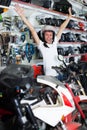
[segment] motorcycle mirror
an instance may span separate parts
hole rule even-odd
[[[66,63],[64,61],[64,57],[62,55],[58,55],[58,59],[63,62],[63,64],[67,67]]]
[[[58,55],[58,59],[61,61],[64,61],[64,59],[62,55]]]

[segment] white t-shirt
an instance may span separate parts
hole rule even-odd
[[[48,47],[46,47],[42,44],[44,44],[44,42],[40,41],[40,45],[39,43],[38,48],[41,52],[43,57],[43,61],[44,71],[45,75],[57,76],[58,74],[53,68],[52,70],[52,66],[59,66],[63,63],[62,62],[58,60],[58,55],[57,48],[58,42],[57,37],[55,37],[54,42],[51,44],[47,44]]]

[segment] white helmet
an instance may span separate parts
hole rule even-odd
[[[47,31],[52,31],[53,33],[53,40],[54,42],[55,32],[55,28],[54,27],[49,25],[45,25],[41,30],[41,31],[38,32],[38,34],[41,40],[45,42],[44,32]]]
[[[47,31],[51,31],[55,32],[55,28],[54,27],[49,25],[45,25],[42,29],[42,32]]]

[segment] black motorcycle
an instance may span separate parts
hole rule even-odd
[[[29,93],[29,90],[31,90],[31,86],[33,85],[33,70],[31,66],[21,65],[12,64],[12,65],[7,66],[6,68],[1,71],[0,76],[0,124],[1,124],[0,126],[2,130],[38,130],[39,128],[30,106],[29,105],[29,104],[24,103],[21,104],[20,102],[22,98],[24,98],[27,92]],[[33,96],[32,98],[34,98]]]

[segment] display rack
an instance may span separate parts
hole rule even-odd
[[[27,10],[27,13],[26,14],[29,19],[32,19],[32,15],[34,19],[34,16],[36,18],[33,20],[37,20],[36,19],[37,16],[41,16],[42,15],[44,17],[49,16],[47,17],[53,16],[51,17],[55,17],[59,19],[59,18],[63,19],[67,19],[65,18],[69,15],[67,14],[65,14],[61,12],[55,11],[51,9],[49,9],[36,5],[29,3],[23,2],[19,0],[13,0],[11,3],[10,7],[8,8],[14,9],[14,5],[17,4],[18,4],[25,9],[25,13]],[[75,33],[82,34],[86,35],[87,31],[87,30],[73,29],[66,28],[64,31],[65,32],[70,32]],[[86,19],[79,17],[73,15],[71,20],[73,20],[77,22],[83,22],[85,25],[85,29],[87,25],[87,23]],[[86,40],[85,42],[80,42],[80,41],[78,42],[61,42],[61,46],[64,44],[72,44],[73,46],[77,44],[81,45],[83,44],[87,44]],[[84,10],[81,11],[85,12],[87,9],[87,7],[85,6],[81,4],[78,5],[78,2],[77,2],[72,5],[76,7],[74,8],[78,8],[79,10],[83,9],[83,6],[84,6]],[[40,30],[43,25],[36,24],[36,26],[34,23],[34,25],[38,31],[38,29]],[[85,55],[86,53],[82,54],[75,55],[77,54],[74,55],[71,55],[72,57],[81,55]],[[59,29],[57,28],[59,27],[55,27],[55,30]],[[71,3],[73,3],[73,0],[71,0]],[[71,56],[67,56],[65,57],[69,57]]]

